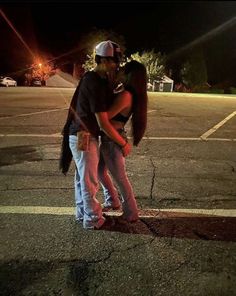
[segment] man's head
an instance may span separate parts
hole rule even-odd
[[[112,41],[109,40],[101,42],[95,46],[95,60],[98,65],[100,63],[102,58],[113,61],[114,63],[119,64],[122,58],[122,55],[120,47],[117,43],[116,43]]]

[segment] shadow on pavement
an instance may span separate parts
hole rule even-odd
[[[211,217],[207,216],[193,217],[189,216],[185,217],[164,217],[160,218],[154,217],[140,217],[140,220],[135,223],[123,223],[125,222],[120,223],[119,216],[110,216],[114,221],[113,225],[107,230],[120,232],[124,233],[128,233],[150,235],[158,237],[165,237],[185,239],[205,240],[224,241],[229,241],[236,242],[236,217]]]

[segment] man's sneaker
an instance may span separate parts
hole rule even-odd
[[[75,221],[80,224],[84,223],[83,222],[83,218],[77,218]]]
[[[113,210],[118,210],[122,207],[120,205],[114,206],[103,204],[102,205],[102,212],[107,212]]]
[[[106,218],[102,216],[97,222],[93,222],[87,221],[89,222],[83,221],[83,228],[88,230],[92,230],[101,228],[104,223],[105,223],[106,219]]]

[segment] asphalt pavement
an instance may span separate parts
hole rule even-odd
[[[67,176],[63,176],[58,169],[61,139],[60,134],[74,89],[34,88],[0,88],[0,199],[1,239],[0,258],[1,262],[0,275],[0,295],[79,295],[170,296],[174,295],[225,296],[236,295],[236,117],[236,97],[228,95],[197,95],[158,93],[149,93],[148,120],[148,129],[139,147],[134,149],[126,159],[128,175],[133,186],[140,212],[140,219],[136,224],[120,223],[118,217],[122,213],[118,211],[108,213],[114,222],[110,229],[95,231],[84,230],[74,219],[73,181],[74,169],[73,163]],[[98,198],[102,203],[103,197],[101,189],[98,190]]]

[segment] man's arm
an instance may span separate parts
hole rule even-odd
[[[131,149],[131,146],[119,133],[111,124],[108,118],[107,112],[96,112],[95,115],[98,123],[100,127],[108,137],[109,137],[120,146],[121,146],[122,150],[124,156],[126,156],[130,153]]]

